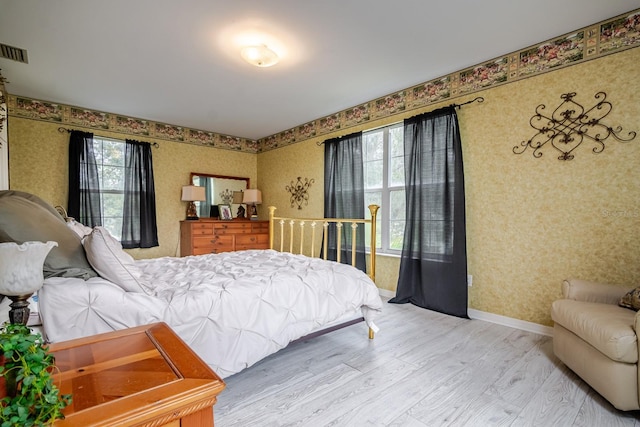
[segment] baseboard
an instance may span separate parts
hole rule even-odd
[[[395,297],[395,292],[389,290],[378,288],[379,292],[379,295],[386,298],[391,298]]]
[[[553,328],[535,323],[521,320],[504,316],[473,309],[469,308],[468,311],[468,316],[472,319],[482,320],[497,324],[547,336],[553,336]]]
[[[472,319],[481,320],[497,324],[522,330],[547,336],[553,336],[553,328],[535,323],[486,312],[469,308],[468,311],[468,316]],[[386,298],[391,298],[395,297],[395,292],[388,290],[379,288],[379,295]]]

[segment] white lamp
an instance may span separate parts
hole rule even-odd
[[[241,49],[241,57],[250,64],[260,67],[269,67],[274,65],[278,63],[279,59],[278,55],[272,50],[265,45],[254,45],[252,46],[246,46]]]
[[[182,186],[182,195],[181,200],[189,202],[187,206],[186,217],[187,220],[197,220],[199,219],[195,205],[194,201],[202,201],[206,200],[205,187],[196,186],[192,185]]]
[[[257,209],[256,205],[263,203],[262,202],[262,198],[261,191],[256,189],[248,189],[244,191],[243,203],[251,206],[249,210],[251,219],[257,219],[258,215],[257,214]]]
[[[43,266],[45,258],[53,247],[58,246],[58,242],[50,241],[46,243],[31,241],[19,245],[13,242],[0,243],[0,294],[8,297],[13,301],[10,305],[9,318],[11,323],[22,324],[26,325],[30,314],[28,298],[42,287],[44,279],[43,274]]]

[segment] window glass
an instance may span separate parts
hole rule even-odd
[[[365,190],[365,209],[368,219],[370,215],[367,207],[371,204],[381,205],[378,214],[376,228],[376,234],[377,249],[382,253],[401,254],[405,222],[404,158],[403,127],[401,123],[363,133]],[[367,247],[369,247],[370,238],[367,234],[366,240]]]
[[[115,238],[120,239],[122,232],[123,213],[124,203],[124,169],[125,143],[122,141],[97,137],[94,136],[94,149],[100,182],[101,202],[102,200],[101,212],[103,220],[103,225]]]

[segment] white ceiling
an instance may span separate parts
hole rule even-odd
[[[0,65],[8,93],[252,139],[259,139],[359,104],[535,44],[640,7],[640,0],[444,0],[182,0],[0,0],[0,42],[28,50],[28,65],[0,58]],[[254,68],[241,60],[237,46],[239,34],[249,31],[270,35],[267,44],[282,54],[280,63],[270,68]]]

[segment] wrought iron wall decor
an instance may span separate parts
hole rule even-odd
[[[556,150],[560,152],[559,160],[572,160],[574,156],[573,152],[584,142],[586,138],[591,140],[596,144],[592,149],[593,154],[598,154],[605,150],[605,140],[611,136],[621,142],[628,142],[636,138],[636,131],[630,131],[626,137],[621,136],[622,126],[613,127],[601,122],[611,111],[613,107],[611,103],[606,100],[606,92],[597,92],[595,98],[598,102],[588,110],[573,99],[576,95],[575,91],[561,95],[562,103],[549,115],[544,114],[545,105],[541,104],[536,107],[536,113],[530,120],[531,126],[538,131],[532,138],[513,147],[513,152],[520,155],[530,147],[533,151],[533,156],[537,158],[543,156],[542,149],[545,145],[550,145]]]
[[[308,191],[310,187],[316,180],[305,178],[303,182],[301,177],[297,177],[297,182],[291,181],[290,185],[286,185],[286,190],[291,194],[290,199],[291,207],[293,207],[297,204],[300,211],[302,208],[302,204],[308,205],[309,196]]]

